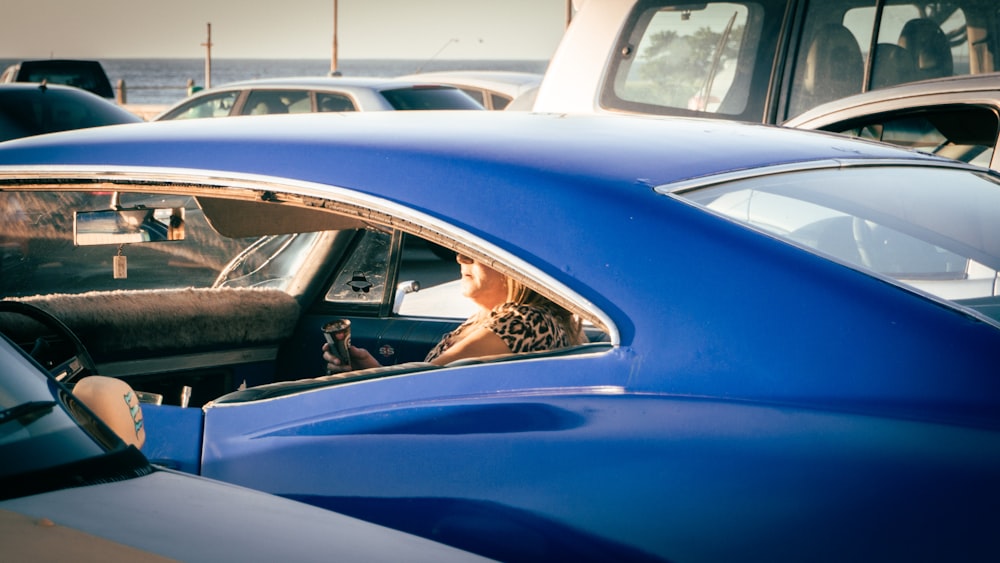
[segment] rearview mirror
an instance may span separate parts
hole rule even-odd
[[[74,212],[74,242],[76,246],[111,245],[118,245],[122,244],[184,240],[184,208],[141,208]]]

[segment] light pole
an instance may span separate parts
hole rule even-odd
[[[338,69],[338,0],[333,0],[333,32],[332,43],[331,64],[329,74],[331,76],[340,76],[341,74]]]
[[[206,47],[205,74],[205,88],[211,88],[211,49],[212,45],[211,36],[211,25],[210,21],[207,25],[207,41],[201,45]]]

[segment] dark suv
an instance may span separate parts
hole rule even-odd
[[[8,66],[0,76],[0,83],[21,82],[39,82],[46,81],[51,84],[63,84],[73,86],[90,91],[104,98],[114,99],[115,95],[110,82],[102,66],[98,61],[82,60],[40,60],[24,61]]]

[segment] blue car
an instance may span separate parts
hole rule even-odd
[[[0,531],[4,561],[183,561],[187,562],[360,561],[475,561],[483,558],[444,545],[287,499],[151,465],[139,450],[144,441],[144,419],[136,391],[118,378],[84,377],[69,390],[8,338],[12,324],[36,323],[72,340],[72,335],[59,320],[35,307],[14,301],[0,301],[4,329],[0,337],[0,460]]]
[[[2,295],[56,316],[74,337],[14,322],[1,328],[68,388],[94,373],[121,380],[142,395],[147,439],[141,452],[155,464],[299,500],[499,560],[658,561],[984,561],[1000,559],[1000,382],[993,367],[1000,343],[1000,175],[976,166],[831,134],[746,124],[673,118],[486,112],[358,113],[136,124],[19,140],[0,145],[0,205],[4,209]],[[580,333],[526,353],[504,338],[506,352],[469,354],[445,363],[430,351],[469,316],[486,315],[470,280],[472,264],[533,290]],[[351,372],[323,357],[324,327],[337,319],[350,320]]]

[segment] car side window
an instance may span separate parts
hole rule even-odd
[[[232,91],[202,97],[188,105],[182,107],[179,112],[175,112],[165,118],[169,119],[182,119],[205,118],[224,117],[229,116],[240,92]]]
[[[454,252],[424,240],[414,237],[407,237],[403,243],[398,280],[400,285],[397,290],[395,313],[401,316],[431,317],[457,319],[465,319],[476,311],[475,303],[463,296],[460,280],[461,272]]]
[[[873,65],[868,89],[876,89],[902,83],[971,73],[969,46],[971,33],[975,33],[975,27],[970,26],[962,7],[950,6],[946,10],[920,9],[914,4],[905,2],[896,4],[889,3],[884,8],[879,22],[878,41],[875,48]],[[849,12],[863,12],[874,15],[874,8],[865,8]]]
[[[340,267],[325,297],[325,301],[350,306],[379,306],[395,291],[394,313],[401,316],[422,316],[444,318],[465,318],[475,311],[475,305],[462,296],[459,283],[460,271],[454,252],[419,238],[403,234],[369,230],[360,233],[359,239]],[[398,252],[398,265],[395,259],[394,252]],[[399,244],[393,237],[399,237]]]
[[[802,38],[793,70],[792,83],[786,115],[792,117],[823,103],[866,91],[904,83],[976,72],[989,72],[989,31],[987,26],[978,26],[967,20],[965,8],[973,9],[984,22],[989,20],[985,5],[975,1],[919,4],[909,0],[888,0],[877,10],[875,0],[869,0],[867,5],[856,6],[845,11],[839,3],[812,3],[804,25]],[[970,56],[970,47],[978,50],[975,57]]]
[[[316,93],[317,104],[318,112],[335,112],[356,111],[356,107],[349,97],[345,95],[332,93]]]
[[[805,22],[799,50],[793,69],[787,116],[793,116],[823,103],[861,92],[863,88],[865,72],[865,59],[875,19],[875,1],[871,0],[867,10],[855,9],[845,13],[842,7],[834,3],[813,4]]]
[[[681,196],[733,220],[767,232],[774,236],[949,300],[994,297],[999,278],[995,223],[986,217],[987,211],[1000,203],[998,184],[992,177],[964,170],[929,168],[909,170],[891,167],[807,171],[769,176],[693,189]],[[894,192],[900,186],[906,186],[905,192]],[[945,192],[938,188],[943,185],[950,187]]]
[[[485,106],[486,104],[486,100],[484,97],[484,91],[474,88],[459,88],[479,103]]]
[[[255,90],[250,92],[241,111],[241,115],[261,115],[311,112],[311,109],[308,92],[295,90],[286,91],[266,90]]]
[[[982,107],[940,107],[922,109],[918,112],[902,112],[872,116],[828,126],[826,130],[862,138],[899,145],[912,149],[983,166],[989,167],[992,160],[1000,127],[1000,118],[994,109]]]
[[[377,305],[383,302],[389,277],[390,260],[392,244],[392,234],[381,231],[367,230],[360,233],[360,238],[339,269],[335,278],[325,297],[325,301],[351,305]]]
[[[512,100],[512,98],[502,95],[494,93],[490,93],[490,98],[493,110],[503,110],[509,105]]]

